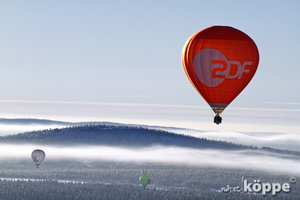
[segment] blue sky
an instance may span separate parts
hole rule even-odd
[[[299,129],[300,97],[299,88],[300,27],[300,3],[296,1],[201,1],[0,1],[0,101],[1,117],[35,117],[84,120],[105,120],[169,125],[201,128],[197,123],[206,125],[211,122],[213,114],[207,104],[192,87],[184,73],[181,62],[181,53],[183,45],[190,35],[204,28],[215,25],[228,25],[241,30],[249,35],[257,44],[260,54],[260,62],[257,73],[242,94],[234,100],[224,113],[224,120],[227,115],[228,130],[234,127],[236,123],[242,124],[246,123],[251,125],[261,123],[265,120],[267,125],[281,124],[294,130]],[[192,121],[194,125],[187,123]]]

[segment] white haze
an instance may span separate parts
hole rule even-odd
[[[179,134],[187,135],[199,138],[204,138],[219,141],[224,141],[231,142],[237,144],[251,145],[259,147],[265,146],[266,147],[276,148],[278,149],[289,150],[300,151],[300,134],[286,133],[256,132],[241,132],[219,131],[202,131],[187,129],[185,129],[159,128],[162,130],[164,130]]]
[[[162,147],[160,146],[148,148],[126,148],[103,146],[80,146],[64,147],[35,145],[11,145],[8,144],[0,146],[0,157],[2,161],[8,159],[30,159],[31,151],[38,148],[43,149],[46,153],[46,158],[43,164],[46,164],[47,160],[66,160],[73,159],[81,161],[102,161],[130,162],[141,163],[154,163],[187,165],[209,167],[218,167],[247,169],[251,169],[281,174],[300,175],[300,161],[299,157],[293,156],[288,156],[282,157],[276,154],[270,153],[263,153],[251,150],[236,151],[220,150],[204,150],[188,148],[170,147]]]
[[[52,124],[48,125],[36,124],[0,124],[0,136],[3,136],[16,134],[20,133],[33,131],[40,130],[51,129],[58,128],[62,128],[67,127],[67,125],[63,126],[65,125]]]

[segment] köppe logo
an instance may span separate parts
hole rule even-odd
[[[226,79],[241,79],[244,73],[248,73],[251,71],[245,67],[252,65],[252,61],[246,61],[242,63],[239,61],[231,60],[227,60],[225,56],[219,51],[211,48],[207,48],[202,50],[195,55],[193,60],[193,64],[196,75],[199,80],[204,84],[209,87],[215,87],[222,83]],[[231,69],[234,64],[237,68],[232,75]]]
[[[243,175],[242,180],[241,186],[242,187],[238,186],[233,187],[228,185],[226,187],[222,187],[221,190],[224,193],[240,193],[257,194],[261,194],[265,196],[269,193],[273,195],[271,196],[275,196],[279,193],[282,192],[286,193],[290,193],[292,189],[292,185],[297,183],[296,182],[296,178],[295,177],[291,177],[288,182],[282,183],[276,182],[270,183],[272,182],[262,182],[261,180],[257,179],[252,182],[251,182],[244,178],[244,176]]]

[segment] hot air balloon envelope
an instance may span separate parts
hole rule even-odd
[[[150,179],[147,175],[147,171],[145,170],[143,170],[141,176],[139,178],[140,183],[141,183],[144,188],[150,183]]]
[[[259,61],[259,53],[256,45],[250,37],[241,31],[231,27],[225,26],[213,26],[200,31],[191,36],[187,41],[183,49],[182,56],[183,67],[187,76],[194,87],[198,92],[206,101],[211,107],[218,117],[214,119],[221,123],[219,115],[239,94],[247,85],[254,75],[257,69]]]
[[[43,150],[37,149],[33,151],[31,155],[33,161],[36,165],[37,169],[43,160],[44,160],[45,156],[45,152]]]

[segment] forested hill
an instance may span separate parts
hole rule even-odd
[[[139,147],[137,146],[145,147],[155,145],[173,146],[197,148],[231,149],[244,149],[249,147],[223,142],[197,138],[183,135],[176,134],[160,130],[147,129],[142,127],[124,126],[96,125],[83,125],[81,126],[77,126],[58,129],[53,129],[29,132],[19,134],[0,137],[0,143],[27,143],[50,144],[64,145],[65,144],[75,145],[79,144],[84,145],[101,145],[120,146]]]

